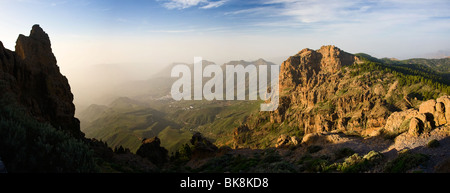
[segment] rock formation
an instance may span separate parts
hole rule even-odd
[[[142,144],[138,150],[137,150],[136,154],[142,157],[146,158],[154,164],[157,165],[161,165],[167,162],[168,160],[168,152],[165,148],[161,147],[161,142],[159,138],[155,137],[153,138],[147,139],[143,139]]]
[[[270,119],[271,123],[280,123],[287,122],[292,127],[304,128],[304,134],[337,130],[346,131],[350,130],[364,135],[368,135],[373,132],[383,127],[391,111],[386,103],[384,99],[386,91],[381,84],[371,87],[360,79],[352,78],[348,72],[343,72],[341,68],[362,62],[359,58],[354,55],[345,52],[334,46],[323,46],[318,50],[304,49],[297,54],[288,58],[281,66],[280,73],[280,104],[278,109],[270,114]]]
[[[192,151],[192,159],[195,160],[201,159],[213,156],[218,150],[217,146],[216,146],[208,140],[201,135],[201,133],[197,133],[199,132],[195,133],[194,134],[191,139],[190,142],[193,146]]]
[[[284,135],[285,134],[281,135],[280,136],[277,140],[275,147],[278,148],[288,147],[295,146],[299,144],[301,140],[296,136],[292,136]]]
[[[324,46],[316,51],[309,49],[303,49],[297,54],[288,58],[281,66],[280,73],[280,89],[291,87],[307,87],[300,90],[304,90],[308,88],[314,87],[316,81],[323,80],[326,76],[320,76],[319,74],[323,75],[336,73],[338,71],[344,66],[350,65],[357,61],[357,57],[345,52],[334,46]]]
[[[248,147],[285,146],[290,143],[287,136],[284,137],[273,133],[282,129],[290,135],[299,137],[304,135],[337,131],[352,135],[369,136],[379,135],[382,129],[394,133],[402,133],[408,131],[413,135],[420,135],[420,133],[427,132],[433,128],[448,123],[450,115],[448,109],[450,105],[450,98],[444,97],[423,103],[418,110],[411,109],[422,101],[411,98],[405,89],[409,87],[399,75],[395,68],[384,67],[382,62],[373,62],[362,54],[357,56],[343,51],[334,46],[324,46],[317,50],[304,49],[282,63],[280,70],[280,97],[278,109],[274,112],[262,113],[251,117],[245,124],[234,129],[234,147]]]
[[[361,62],[356,56],[345,52],[334,46],[324,46],[316,51],[309,49],[304,49],[294,56],[292,56],[282,64],[280,74],[280,89],[281,95],[279,109],[270,115],[272,123],[281,123],[285,120],[298,122],[298,127],[305,127],[305,134],[310,133],[338,130],[346,131],[348,128],[362,134],[367,135],[376,130],[382,127],[385,123],[390,111],[383,99],[383,87],[377,87],[371,88],[360,80],[351,80],[348,74],[341,71],[342,67]],[[286,112],[289,108],[299,110],[296,112]],[[335,97],[338,94],[342,96]]]
[[[234,148],[239,148],[240,143],[241,144],[245,144],[251,137],[249,132],[250,132],[248,125],[241,125],[238,127],[234,128],[233,133]]]
[[[0,79],[1,83],[6,85],[5,89],[0,94],[13,94],[19,103],[35,118],[40,121],[49,123],[56,128],[67,132],[73,136],[81,139],[84,135],[80,130],[80,125],[79,120],[74,117],[75,109],[73,102],[73,97],[70,86],[66,77],[61,74],[55,57],[52,52],[51,43],[49,37],[39,25],[34,25],[29,36],[19,35],[15,48],[15,52],[5,49],[0,41]]]
[[[450,123],[450,118],[448,109],[450,109],[450,97],[446,95],[439,98],[435,100],[429,100],[424,102],[420,105],[418,110],[414,109],[409,109],[404,111],[396,112],[392,113],[387,120],[384,130],[388,132],[395,133],[402,133],[407,131],[413,136],[419,136],[420,134],[429,132],[433,129],[440,126],[445,125]]]

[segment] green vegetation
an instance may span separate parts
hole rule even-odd
[[[329,172],[330,169],[329,164],[330,160],[325,157],[314,158],[309,154],[305,154],[307,155],[302,156],[298,162],[296,163],[300,165],[300,171],[317,173],[320,172],[320,173]]]
[[[239,154],[235,155],[227,154],[219,157],[213,158],[207,162],[204,166],[194,171],[195,172],[220,173],[228,172],[237,173],[257,173],[261,172],[278,173],[290,173],[297,172],[295,165],[288,162],[284,161],[278,153],[273,149],[266,149],[265,151],[260,153],[256,153],[252,156],[244,156]]]
[[[173,150],[179,147],[174,148],[170,145],[180,145],[187,140],[186,139],[187,132],[167,132],[174,128],[179,128],[179,125],[167,119],[164,113],[148,107],[144,103],[140,103],[130,99],[120,98],[111,104],[105,112],[94,121],[84,126],[82,130],[88,138],[94,138],[102,140],[108,143],[112,147],[117,147],[121,145],[125,148],[129,148],[132,152],[136,152],[140,145],[143,138],[149,138],[157,136],[169,140],[163,140],[164,145],[169,145],[167,148]],[[171,140],[176,138],[178,140]]]
[[[397,136],[403,133],[408,131],[411,120],[411,118],[404,120],[398,128],[394,128],[394,130],[391,134],[390,132],[390,136],[395,138]]]
[[[334,155],[336,160],[342,159],[343,158],[348,157],[354,154],[355,152],[355,151],[349,148],[342,148],[338,150],[334,153]]]
[[[391,60],[387,59],[383,59],[384,62],[389,64],[412,65],[422,65],[427,67],[437,72],[442,73],[450,73],[450,58],[434,59],[414,58],[416,59],[411,59],[399,61]]]
[[[434,139],[432,140],[427,143],[427,147],[432,148],[436,148],[440,146],[440,144],[438,140]]]
[[[170,156],[170,161],[176,165],[178,166],[182,165],[186,163],[191,159],[192,151],[192,147],[188,144],[184,144],[174,153]]]
[[[324,173],[331,172],[354,173],[365,172],[370,170],[377,165],[379,165],[383,159],[383,155],[378,152],[372,151],[362,157],[355,153],[347,157],[342,163],[336,161],[340,160],[345,155],[349,154],[354,151],[348,148],[344,148],[339,150],[335,153],[336,157],[334,160],[327,156],[314,157],[308,153],[301,157],[299,161],[297,162],[301,167],[300,171],[309,172],[317,172]]]
[[[356,76],[366,72],[380,71],[384,74],[389,73],[394,75],[398,80],[400,86],[408,86],[420,83],[434,89],[429,92],[422,92],[423,100],[433,99],[439,97],[439,93],[445,93],[450,94],[450,83],[448,77],[442,73],[438,73],[428,67],[424,65],[418,64],[407,64],[396,62],[389,62],[376,59],[363,54],[357,54],[363,62],[359,64],[355,63],[354,65],[350,67],[353,71],[351,73],[352,76]]]
[[[414,153],[409,150],[404,150],[399,152],[399,156],[393,160],[387,163],[384,169],[385,172],[392,173],[403,173],[426,162],[429,159],[427,155],[422,154],[418,153]]]
[[[370,169],[375,165],[379,163],[383,158],[383,155],[378,152],[372,151],[362,157],[357,154],[356,153],[349,157],[345,159],[346,160],[342,163],[334,164],[330,167],[332,168],[336,168],[338,172],[339,171],[345,173],[357,173],[366,171]]]
[[[6,95],[0,101],[0,154],[9,172],[17,173],[18,172],[97,172],[93,156],[93,153],[85,143],[70,136],[65,132],[57,130],[48,124],[40,123],[26,113],[19,105],[15,104],[13,100],[9,100]]]
[[[324,111],[328,113],[332,113],[334,112],[336,107],[335,106],[331,101],[328,101],[324,102],[319,102],[316,104],[313,112],[317,112]]]
[[[107,142],[111,147],[122,146],[130,149],[133,153],[138,149],[143,138],[150,138],[156,136],[161,139],[162,145],[171,152],[175,152],[180,147],[189,140],[193,132],[197,131],[202,133],[207,137],[213,139],[220,139],[219,143],[225,143],[231,139],[233,128],[242,124],[252,112],[257,112],[262,101],[181,101],[172,106],[170,102],[166,101],[156,101],[153,109],[145,103],[126,98],[119,98],[105,109],[103,109],[103,113],[95,120],[82,125],[82,131],[85,132],[87,137],[92,138],[100,139]]]
[[[161,146],[166,147],[166,149],[170,152],[174,152],[184,144],[188,142],[191,138],[192,137],[192,133],[188,131],[178,129],[170,128],[172,127],[167,127],[167,128],[163,130],[159,133],[157,137],[161,140]]]

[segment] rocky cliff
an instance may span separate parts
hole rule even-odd
[[[376,92],[363,80],[352,79],[347,73],[341,70],[342,67],[348,66],[360,62],[358,57],[345,52],[334,46],[324,46],[316,51],[309,49],[304,49],[284,62],[281,67],[280,74],[281,104],[279,109],[271,114],[271,122],[277,123],[281,123],[287,119],[297,121],[300,127],[304,127],[305,134],[339,129],[344,131],[350,129],[365,134],[383,125],[390,112],[383,100],[383,96]]]
[[[418,109],[410,109],[403,111],[395,112],[390,115],[386,122],[386,124],[384,127],[384,131],[393,134],[398,134],[406,132],[412,136],[418,136],[424,133],[427,134],[432,130],[438,127],[445,125],[450,124],[450,96],[445,95],[435,100],[434,99],[426,101],[421,104]]]
[[[32,116],[39,121],[49,123],[56,128],[62,130],[66,131],[76,138],[80,138],[85,135],[80,131],[80,125],[79,120],[74,117],[75,107],[73,103],[73,97],[70,86],[66,77],[61,74],[55,57],[52,51],[50,39],[46,32],[38,25],[34,25],[29,36],[19,35],[15,48],[15,52],[5,49],[0,41],[0,83],[4,84],[5,88],[0,94],[12,94],[17,98],[17,102]]]
[[[352,135],[371,136],[379,134],[380,129],[384,128],[390,115],[394,112],[414,108],[423,102],[414,95],[434,93],[441,95],[445,93],[428,84],[424,81],[412,81],[418,79],[427,79],[417,74],[405,74],[401,71],[396,71],[400,67],[394,67],[371,61],[362,55],[354,55],[341,50],[334,46],[323,46],[318,50],[304,49],[295,55],[290,57],[280,66],[280,106],[275,112],[254,114],[240,127],[235,128],[233,142],[236,147],[257,147],[278,146],[277,140],[281,135],[296,136],[301,137],[308,134],[337,131]],[[439,115],[435,122],[443,122],[443,115]],[[402,70],[409,73],[408,67],[402,66]],[[440,108],[442,104],[436,104]]]

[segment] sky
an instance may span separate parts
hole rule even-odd
[[[53,51],[57,58],[61,70],[68,78],[75,94],[87,91],[86,86],[98,87],[105,83],[112,85],[131,79],[147,79],[164,67],[175,62],[193,63],[193,57],[200,56],[207,60],[222,64],[232,60],[255,60],[262,58],[276,63],[280,63],[304,48],[318,49],[323,45],[334,45],[350,53],[366,53],[379,58],[385,57],[401,59],[432,56],[436,53],[450,53],[450,1],[445,0],[261,0],[26,0],[0,0],[0,39],[7,48],[13,50],[19,33],[28,35],[33,24],[39,24],[50,35]]]

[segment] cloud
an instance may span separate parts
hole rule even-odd
[[[170,34],[183,33],[198,33],[215,32],[229,32],[230,30],[229,28],[225,27],[219,27],[201,28],[197,28],[194,26],[192,26],[187,29],[172,29],[152,30],[148,30],[149,33],[166,33]]]
[[[154,33],[184,33],[195,32],[195,30],[191,29],[187,29],[189,30],[150,30],[147,32]]]
[[[215,8],[219,7],[225,4],[228,0],[210,1],[212,0],[168,0],[168,2],[164,3],[163,6],[168,9],[184,9],[197,6],[202,6],[199,8],[203,9],[206,9]]]
[[[212,2],[208,2],[208,4],[202,7],[201,8],[201,9],[205,9],[216,8],[221,6],[225,4],[228,0],[218,0],[220,1]]]
[[[413,15],[417,18],[429,18],[435,16],[447,17],[450,15],[448,11],[450,5],[447,0],[434,0],[424,1],[412,0],[408,1],[394,0],[385,0],[381,1],[369,0],[297,0],[259,0],[258,5],[248,8],[235,10],[225,13],[225,15],[249,14],[258,15],[266,15],[266,17],[288,17],[295,21],[305,23],[331,22],[336,21],[359,21],[363,19],[383,19],[376,17],[385,15],[394,16],[397,18],[404,18],[405,15]]]

